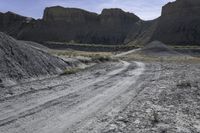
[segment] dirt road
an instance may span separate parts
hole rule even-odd
[[[97,65],[72,75],[55,77],[47,79],[24,83],[17,85],[5,88],[13,93],[10,95],[6,95],[0,99],[0,133],[112,133],[121,132],[130,133],[135,132],[154,133],[161,132],[180,133],[184,132],[188,133],[192,132],[196,133],[200,133],[200,105],[200,82],[200,65],[197,63],[192,64],[184,63],[174,63],[154,62],[148,63],[134,62],[130,62],[120,61],[122,62],[105,63]]]
[[[14,95],[7,97],[1,99],[0,108],[0,133],[55,133],[82,132],[97,131],[101,129],[120,111],[125,107],[138,92],[138,89],[140,85],[138,81],[145,70],[145,64],[138,62],[130,62],[120,61],[122,62],[108,63],[96,66],[75,75],[72,75],[52,78],[18,85],[9,88],[14,92]],[[108,117],[103,122],[99,122],[99,120],[104,117]],[[95,124],[94,130],[92,128],[91,124]]]

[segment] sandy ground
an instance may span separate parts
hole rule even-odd
[[[118,62],[110,62],[96,65],[76,74],[66,76],[62,76],[16,85],[9,88],[14,95],[0,98],[0,133],[103,133],[118,132],[129,133],[192,133],[196,133],[200,132],[200,75],[200,64],[174,63],[160,63],[158,62],[146,63],[130,61],[122,61]]]
[[[70,132],[73,130],[77,129],[76,125],[85,124],[85,121],[92,120],[95,115],[101,112],[102,109],[117,111],[118,112],[117,108],[121,108],[124,104],[117,105],[116,110],[112,106],[116,106],[113,102],[117,101],[120,102],[128,103],[130,99],[126,97],[125,99],[119,97],[123,96],[128,95],[130,90],[132,90],[131,86],[135,84],[138,79],[145,69],[145,64],[138,62],[129,63],[129,62],[122,61],[117,63],[110,63],[99,65],[79,73],[75,75],[58,77],[17,85],[10,88],[15,94],[15,95],[9,97],[1,98],[0,111],[0,132],[5,133],[41,133],[50,132],[54,133],[65,132]],[[33,90],[31,91],[25,91],[27,90]]]
[[[160,73],[158,79],[152,79],[148,82],[144,82],[144,84],[140,87],[145,88],[132,101],[129,105],[125,108],[108,124],[106,128],[102,129],[101,132],[108,133],[120,132],[127,133],[200,133],[200,64],[194,63],[195,64],[181,63],[160,63],[161,69],[159,70],[155,70],[155,73]],[[154,65],[157,63],[151,63],[145,66]]]

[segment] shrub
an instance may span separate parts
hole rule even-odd
[[[65,69],[63,73],[60,74],[60,76],[74,74],[76,73],[81,70],[78,68],[68,68],[66,69]]]

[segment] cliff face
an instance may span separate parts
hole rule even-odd
[[[127,36],[124,42],[126,44],[133,45],[131,44],[144,45],[148,44],[151,41],[152,37],[153,34],[157,25],[158,19],[154,19],[156,20],[148,21],[142,21],[138,22]]]
[[[73,8],[65,8],[58,6],[54,7],[50,7],[45,9],[43,17],[43,21],[48,22],[60,22],[73,23],[77,23],[84,24],[88,22],[91,23],[93,21],[97,21],[98,18],[96,13],[87,12],[87,11],[79,9]]]
[[[24,30],[20,32],[19,39],[23,39],[35,41],[62,41],[66,42],[73,41],[80,43],[87,43],[108,44],[122,44],[126,38],[127,35],[134,26],[136,22],[141,21],[136,15],[122,11],[121,9],[104,9],[100,15],[83,10],[74,8],[65,8],[58,6],[46,8],[44,12],[43,19],[35,23],[31,28],[29,27]]]
[[[1,19],[0,24],[0,29],[4,28],[3,27],[3,18],[4,14],[2,13],[0,13],[0,21]]]
[[[13,13],[5,13],[7,14],[0,13],[0,30],[18,39],[25,40],[35,41],[39,42],[44,41],[70,42],[71,41],[79,43],[109,44],[122,44],[126,42],[130,41],[130,35],[134,34],[134,40],[138,35],[141,30],[144,25],[143,21],[135,15],[116,8],[112,9],[104,9],[101,14],[98,14],[75,8],[65,8],[58,6],[54,7],[49,7],[45,9],[43,17],[41,20],[36,20],[20,16]]]
[[[99,30],[96,34],[100,33],[100,37],[99,40],[101,40],[101,39],[111,44],[123,44],[125,41],[127,37],[130,32],[136,32],[138,31],[134,30],[140,26],[136,24],[141,22],[140,18],[135,15],[131,13],[125,12],[120,9],[116,9],[116,8],[114,9],[104,9],[100,15],[99,16],[100,22],[99,26],[100,26]]]
[[[92,13],[81,9],[71,8],[65,8],[58,6],[46,8],[44,12],[43,18],[40,20],[27,20],[28,18],[18,15],[9,12],[4,14],[0,13],[0,30],[9,34],[17,38],[17,39],[35,41],[44,41],[67,42],[73,41],[79,43],[106,44],[125,44],[129,43],[140,44],[145,44],[150,41],[157,40],[161,41],[167,44],[185,45],[196,44],[200,44],[200,0],[177,0],[177,1],[169,3],[163,7],[162,11],[162,15],[158,19],[151,21],[143,21],[135,15],[116,8],[112,9],[104,9],[101,14]]]
[[[152,40],[159,40],[167,44],[175,44],[179,45],[192,44],[200,44],[200,1],[198,0],[178,0],[175,2],[169,3],[163,7],[162,12],[162,14],[159,20],[158,24],[153,36]]]
[[[11,12],[7,12],[5,13],[0,13],[0,31],[2,31],[8,34],[13,36],[17,36],[17,35],[21,29],[30,19],[31,18],[24,17]]]
[[[115,8],[116,9],[104,9],[100,15],[100,21],[102,25],[107,25],[111,26],[115,25],[122,26],[129,26],[140,20],[140,18],[135,15],[131,13],[125,12],[123,10]]]

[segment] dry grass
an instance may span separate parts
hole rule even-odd
[[[92,62],[100,62],[113,61],[117,61],[119,60],[115,59],[112,58],[113,54],[114,53],[108,52],[86,52],[82,51],[66,50],[52,50],[48,52],[50,53],[57,56],[61,56],[64,57],[62,56],[69,58],[78,57],[82,56],[80,57],[85,57],[90,58]]]
[[[175,49],[200,49],[200,46],[196,45],[184,45],[186,46],[180,45],[170,45],[172,46],[168,46]]]
[[[112,52],[87,52],[81,51],[67,50],[52,50],[48,52],[54,55],[60,56],[73,57],[82,56],[87,57],[102,56],[111,56],[113,55]]]
[[[121,59],[130,60],[144,61],[149,62],[155,61],[162,62],[175,62],[182,63],[180,62],[195,63],[200,63],[200,58],[196,57],[186,56],[161,56],[163,57],[159,56],[146,56],[148,55],[133,53],[135,54],[130,54],[120,58],[123,58]]]
[[[120,59],[129,60],[145,61],[148,62],[155,61],[164,62],[162,61],[169,62],[181,62],[196,63],[200,63],[200,58],[196,57],[186,56],[152,56],[148,56],[144,54],[138,53],[134,53],[121,57],[120,58]],[[68,50],[51,50],[50,53],[58,56],[75,57],[79,56],[88,57],[92,59],[92,61],[105,61],[114,60],[111,57],[115,54],[111,52],[86,52],[82,51]]]
[[[68,68],[64,70],[63,73],[60,74],[60,76],[68,75],[77,73],[78,72],[82,69],[79,68]]]

